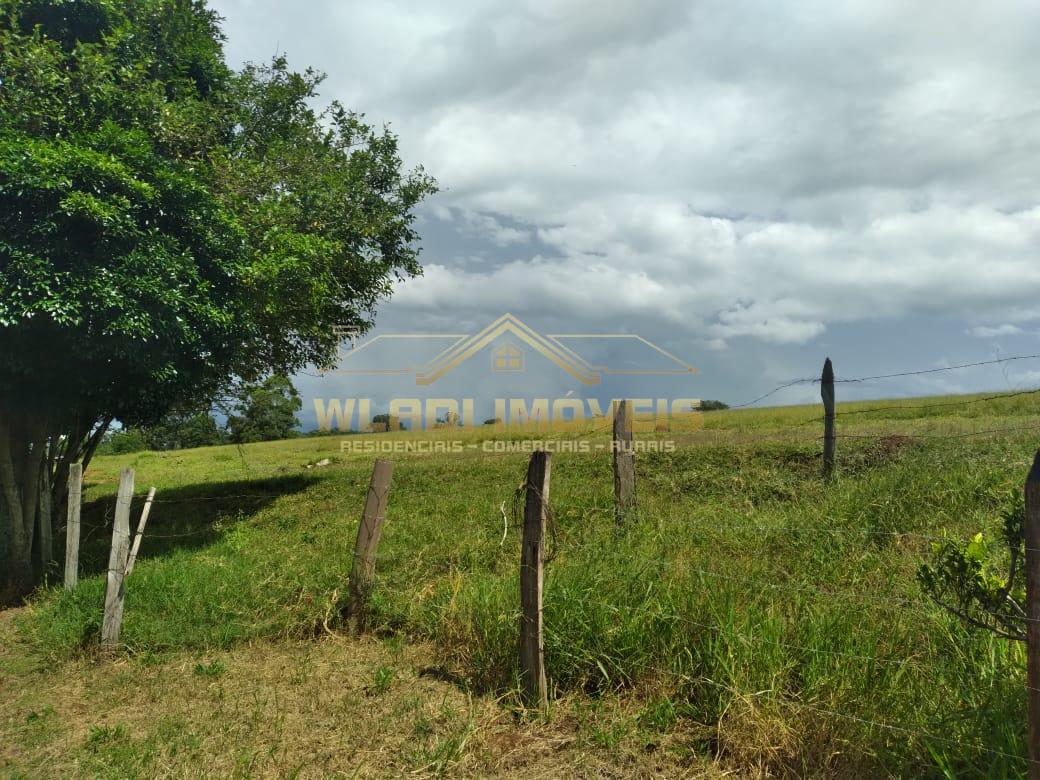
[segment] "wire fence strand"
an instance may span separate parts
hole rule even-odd
[[[929,620],[949,619],[949,612],[926,598],[909,598],[896,593],[825,587],[796,578],[789,572],[776,570],[766,573],[774,579],[693,565],[686,570],[699,577],[733,583],[753,594],[774,590],[830,599],[857,601],[882,610],[897,610],[902,614]],[[765,645],[819,657],[912,670],[928,675],[941,669],[912,656],[902,658],[809,646],[761,634],[769,629],[763,624],[742,629],[672,613],[661,613],[661,617],[672,624],[712,632],[724,632],[737,641],[750,645]],[[980,744],[969,744],[918,727],[884,722],[784,696],[772,690],[747,693],[705,676],[678,675],[687,682],[708,684],[737,697],[767,699],[780,706],[797,708],[831,718],[839,718],[925,742],[950,745],[984,754],[1029,764],[1033,759]],[[745,532],[819,535],[893,539],[906,538],[935,543],[951,542],[951,536],[909,530],[833,527],[836,518],[825,518],[832,526],[736,524],[717,529],[731,534]],[[834,438],[873,441],[882,441],[897,436],[935,440],[954,440],[975,437],[1040,431],[1040,423],[1025,425],[946,433],[924,430],[876,433],[840,432]],[[878,413],[900,414],[904,412],[969,406],[975,404],[1040,394],[1040,388],[942,402],[875,406],[836,412],[839,419]],[[835,383],[855,383],[923,375],[1040,358],[1040,353],[910,371],[835,379]],[[288,493],[235,493],[154,498],[154,504],[174,506],[203,502],[274,501],[292,494]],[[218,523],[189,531],[164,533],[161,526],[148,529],[146,540],[178,539],[217,535],[226,529]],[[732,410],[751,407],[793,386],[820,383],[819,377],[790,380],[746,403],[732,405]],[[586,437],[609,431],[613,424],[609,419],[586,430],[566,430],[539,437],[541,441],[553,441],[567,436]],[[554,515],[549,512],[550,560],[559,552],[561,540]],[[823,418],[819,417],[779,426],[779,430],[799,431]],[[779,431],[751,431],[751,442],[774,440]],[[88,540],[94,531],[109,529],[109,523],[99,526],[84,522]],[[1025,615],[1008,615],[1006,619],[1023,623],[1040,622]],[[703,429],[689,433],[726,435],[731,429]],[[524,484],[513,495],[513,515],[517,515]],[[635,666],[662,673],[663,666],[643,663]],[[397,554],[374,553],[370,558],[395,559]],[[508,536],[509,525],[503,502],[502,514],[506,522],[502,541]],[[736,429],[736,435],[750,435],[745,431]],[[519,517],[514,517],[514,527],[520,527]],[[1029,552],[1040,552],[1037,548],[1027,547]],[[145,499],[144,492],[133,499]],[[1025,690],[1039,690],[1026,685]]]
[[[963,742],[916,728],[882,722],[851,714],[823,708],[793,699],[781,699],[775,695],[771,697],[782,706],[792,706],[824,715],[848,720],[889,731],[960,748],[966,747]],[[970,744],[970,749],[989,755],[997,756],[1028,764],[1040,764],[1040,762],[1021,755],[1011,753],[979,744]],[[705,677],[699,677],[694,682],[704,682],[735,695],[744,695],[727,686]],[[751,696],[766,695],[770,691],[762,691]]]
[[[1002,364],[1018,361],[1040,359],[1040,354],[1026,354],[960,364],[955,365],[856,377],[842,378],[835,378],[834,383],[863,383],[871,381],[914,376],[927,375],[970,368]],[[750,407],[790,387],[807,384],[816,384],[821,382],[821,377],[807,377],[789,380],[778,385],[767,392],[748,402],[730,405],[731,410]]]

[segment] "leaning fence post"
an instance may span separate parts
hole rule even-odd
[[[379,459],[375,461],[374,467],[358,532],[349,583],[349,593],[348,616],[354,623],[356,631],[360,633],[365,629],[368,607],[368,600],[375,572],[375,555],[385,518],[385,513],[393,468],[392,461]]]
[[[622,522],[626,514],[635,507],[635,474],[633,444],[631,402],[626,400],[615,402],[614,409],[612,451],[613,455],[615,504],[615,519],[618,524]]]
[[[544,643],[542,631],[542,601],[544,542],[550,480],[551,454],[543,451],[532,452],[527,473],[525,506],[522,537],[520,579],[521,616],[520,621],[520,664],[524,701],[530,707],[545,707],[548,702],[547,684],[544,663]]]
[[[834,375],[832,363],[829,357],[825,359],[821,380],[821,394],[824,406],[824,434],[823,473],[825,477],[829,478],[833,475],[835,463],[835,406]]]
[[[82,463],[74,463],[69,466],[67,509],[65,570],[64,585],[66,591],[72,591],[78,586],[78,562],[80,538],[81,497],[82,487]]]
[[[141,544],[146,523],[148,519],[156,491],[156,489],[153,485],[150,489],[146,499],[126,565],[125,576],[128,576],[132,573]]]
[[[124,584],[125,570],[129,546],[129,522],[134,486],[134,470],[129,468],[121,470],[115,513],[111,548],[108,569],[101,638],[102,646],[113,647],[119,642],[124,602]]]
[[[1031,780],[1040,780],[1040,450],[1038,450],[1025,484],[1025,512],[1024,533],[1026,584],[1027,682],[1029,730],[1028,756],[1030,761],[1029,776]]]

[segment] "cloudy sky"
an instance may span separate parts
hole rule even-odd
[[[683,395],[745,402],[787,379],[818,374],[824,356],[832,356],[839,376],[862,376],[1040,352],[1040,93],[1035,51],[1040,5],[1032,0],[791,2],[732,0],[546,0],[341,3],[216,0],[213,4],[224,17],[231,65],[284,53],[298,68],[311,65],[329,74],[322,93],[395,128],[409,164],[423,163],[444,190],[420,209],[426,275],[403,285],[379,314],[380,331],[472,332],[508,310],[542,332],[631,332],[652,340],[701,369]],[[847,397],[877,397],[1040,385],[1040,360],[849,386]],[[773,397],[783,403],[814,399],[818,390],[803,385]]]

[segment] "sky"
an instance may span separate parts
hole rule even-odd
[[[636,333],[699,369],[695,376],[647,379],[644,393],[747,402],[792,378],[816,376],[829,355],[840,378],[896,373],[1040,352],[1040,84],[1034,64],[1040,5],[1032,0],[791,2],[735,0],[544,0],[344,3],[219,0],[231,66],[284,54],[295,67],[325,71],[322,99],[334,98],[397,132],[406,164],[424,166],[442,188],[417,211],[425,275],[403,283],[379,310],[376,333],[473,333],[508,311],[540,333]],[[846,399],[1040,387],[1040,359],[841,386]],[[380,393],[359,378],[333,390],[304,375],[302,393]],[[819,387],[797,384],[770,397],[769,404],[816,401]],[[587,391],[554,376],[545,392]]]

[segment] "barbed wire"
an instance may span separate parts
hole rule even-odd
[[[852,378],[835,378],[834,383],[854,383],[901,377],[923,375],[982,366],[1000,364],[1016,361],[1034,359],[1040,359],[1040,354],[1032,354],[1028,355],[1019,355],[969,363],[958,364],[950,366],[932,368]],[[822,381],[817,378],[817,382]]]
[[[944,408],[961,406],[1028,395],[1040,394],[1040,388],[1028,390],[1005,392],[982,397],[962,399],[958,401],[922,404],[906,405],[894,403],[886,406],[880,406],[863,409],[842,410],[839,406],[835,412],[835,417],[839,418],[869,413],[908,410],[926,410],[936,408]],[[818,415],[796,424],[800,426],[822,423],[824,419],[823,415]],[[912,419],[924,419],[922,418],[908,418]]]
[[[961,741],[942,736],[916,728],[886,723],[851,714],[823,708],[793,699],[781,698],[774,695],[773,700],[783,705],[793,706],[828,716],[841,718],[889,731],[949,745],[963,749],[966,745]],[[1030,764],[1040,764],[1040,762],[1025,756],[1011,753],[979,744],[972,744],[966,746],[980,752]],[[687,678],[694,682],[704,682],[738,696],[745,695],[727,686],[703,676],[698,678]],[[752,696],[764,695],[767,691],[763,691]]]
[[[802,702],[796,699],[778,696],[774,693],[771,698],[777,704],[802,708],[823,715],[840,718],[924,740],[932,740],[960,748],[966,747],[987,754],[1029,763],[1038,763],[1027,757],[976,743],[966,744],[962,741],[940,736],[921,728],[887,723],[846,712],[841,712]],[[705,623],[676,615],[665,616],[682,624],[720,632],[725,631],[734,638],[752,643],[765,644],[801,651],[822,654],[846,659],[893,665],[902,668],[912,667],[920,671],[940,671],[937,667],[909,660],[832,651],[757,637],[715,624]],[[629,659],[625,665],[646,673],[671,675],[686,683],[706,683],[739,698],[760,697],[771,691],[745,693],[731,686],[720,683],[705,675],[696,677],[645,661]],[[550,623],[544,628],[550,634],[555,633]],[[614,664],[618,671],[625,673],[619,664]],[[1025,684],[1025,690],[1039,690]],[[591,602],[581,601],[586,605]]]
[[[927,600],[906,598],[897,595],[825,588],[795,581],[779,582],[697,567],[688,570],[700,576],[738,583],[758,591],[769,589],[870,602],[884,609],[894,609],[931,619],[945,617],[946,613]],[[923,740],[929,740],[1021,762],[1036,763],[1032,759],[983,745],[969,744],[917,728],[878,721],[780,696],[770,691],[745,694],[705,676],[696,678],[680,675],[692,681],[709,684],[736,696],[769,696],[781,706],[790,706]],[[867,655],[807,646],[756,635],[674,614],[664,614],[665,619],[709,631],[726,631],[741,642],[769,645],[803,653],[933,672],[939,668],[914,659]],[[916,538],[931,542],[948,541],[950,537],[911,531],[887,531],[865,528],[831,528],[795,526],[729,525],[726,530],[811,534],[879,536]],[[943,434],[926,431],[873,433],[840,433],[834,438],[881,440],[897,435],[936,440],[960,439],[985,435],[1040,431],[1040,424]],[[959,401],[923,404],[882,406],[838,412],[839,417],[880,412],[954,407],[1040,393],[1039,388]],[[1039,353],[944,367],[834,380],[837,383],[851,383],[928,374],[1030,359],[1040,359]],[[291,494],[287,493],[239,493],[154,499],[154,503],[175,505],[188,503],[241,500],[277,500]],[[175,539],[220,533],[224,528],[211,526],[181,533],[145,533],[145,539]],[[784,383],[751,401],[729,407],[735,409],[752,406],[791,386],[820,382],[820,378],[804,378]],[[608,421],[585,432],[563,431],[539,438],[544,441],[553,441],[569,435],[588,436],[610,430],[613,421]],[[547,506],[547,529],[553,556],[558,549],[557,522]],[[526,478],[513,496],[515,518],[526,486]],[[793,429],[818,421],[819,417],[782,427]],[[714,433],[724,435],[730,429],[704,429],[690,433]],[[1027,616],[1008,616],[1016,621],[1038,622]],[[382,559],[397,557],[398,552],[371,556]],[[777,571],[769,574],[790,579],[789,572]],[[755,441],[768,439],[763,435],[751,437]],[[109,527],[84,524],[96,530]],[[143,499],[144,493],[133,497]]]
[[[698,530],[741,531],[764,533],[776,532],[798,534],[814,534],[843,536],[848,535],[902,537],[907,537],[930,541],[939,541],[950,540],[948,536],[921,533],[914,531],[887,531],[864,528],[833,528],[823,527],[745,524],[727,524],[723,527],[709,522],[692,526]],[[675,520],[686,519],[681,515],[673,515],[668,519]]]
[[[193,536],[207,534],[218,533],[223,530],[210,526],[192,531],[181,533],[169,534],[153,533],[154,523],[141,535],[144,541],[152,539],[167,538],[176,538]],[[91,534],[95,531],[107,531],[112,528],[111,524],[107,523],[100,525],[90,523],[81,519],[80,523],[82,527],[89,529]]]
[[[942,672],[943,668],[930,664],[925,664],[911,658],[898,658],[860,654],[811,647],[750,635],[728,627],[726,631],[737,638],[750,643],[766,644],[800,651],[847,659],[914,669],[925,672]],[[682,623],[709,630],[724,631],[723,626],[719,624],[709,624],[693,620],[684,616],[676,615],[675,619]],[[1035,691],[1040,692],[1040,688],[1034,687],[1026,684],[1021,687],[1028,691]]]
[[[219,534],[223,529],[209,527],[194,531],[172,534],[165,534],[147,533],[142,537],[146,540],[151,539],[167,539],[184,538],[212,534]]]
[[[881,441],[899,437],[911,440],[915,438],[940,439],[968,438],[982,435],[1040,430],[1040,422],[1034,425],[981,430],[947,434],[908,429],[903,431],[891,430],[882,432],[858,434],[852,433],[834,433],[835,438],[857,439]],[[744,443],[785,441],[803,443],[822,441],[825,437],[820,434],[804,435],[800,438],[793,433],[805,428],[804,422],[780,427],[779,429],[756,435],[754,431],[729,428],[704,428],[694,431],[678,431],[674,433],[686,436],[697,434],[714,434],[720,438],[724,438],[726,434],[748,436],[750,441]]]
[[[988,435],[1024,432],[1040,432],[1040,424],[1025,426],[1020,426],[945,434],[925,431],[914,431],[906,433],[887,432],[862,434],[850,433],[835,433],[835,438],[871,441],[885,441],[897,435],[910,440],[921,438],[937,440],[960,439]],[[242,493],[201,496],[189,496],[174,498],[154,498],[152,503],[174,505],[189,503],[228,501],[233,500],[274,501],[291,495],[293,491],[283,493]],[[791,438],[776,431],[766,435],[751,436],[750,444],[760,441],[791,441]],[[682,434],[710,434],[723,435],[731,429],[701,429],[694,431],[678,432]],[[895,536],[914,536],[936,540],[943,537],[925,536],[911,532],[869,532],[874,533],[888,533]],[[603,426],[578,435],[587,435],[605,430],[611,426]],[[142,492],[132,496],[133,501],[145,500],[147,494]],[[106,504],[111,503],[115,496],[109,495],[99,499]],[[524,452],[505,452],[493,454],[512,455],[529,454]],[[822,440],[822,436],[818,435],[799,443]],[[776,527],[762,527],[762,530],[780,530]],[[92,526],[88,523],[83,523],[88,527],[100,528],[105,526]],[[547,437],[542,437],[539,441],[552,441]],[[808,532],[812,529],[802,528],[796,530]],[[735,431],[741,435],[748,435],[743,431]],[[841,531],[825,531],[829,533],[841,533]]]
[[[176,504],[209,501],[219,501],[227,499],[252,499],[257,500],[266,499],[275,500],[291,494],[289,493],[281,494],[236,494],[205,496],[197,496],[180,498],[162,499],[154,498],[153,503],[162,504]],[[144,497],[144,494],[138,494],[133,497],[136,500]]]
[[[716,525],[704,523],[693,526],[696,530],[709,530],[740,531],[764,533],[778,532],[795,534],[845,536],[860,535],[864,537],[878,537],[907,538],[917,539],[931,543],[952,542],[956,541],[955,537],[949,534],[945,535],[926,534],[912,531],[888,531],[866,528],[844,528],[838,529],[832,528],[796,526],[778,526],[742,524],[736,525],[730,524],[721,529]],[[1025,546],[1019,549],[1032,552],[1040,552],[1040,548]]]
[[[949,439],[958,439],[984,435],[1029,431],[1034,432],[1040,431],[1040,424],[1036,425],[1021,426],[956,433],[944,434],[921,431],[915,431],[911,433],[899,434],[894,432],[870,434],[836,433],[834,438],[855,439],[887,439],[895,435],[904,436],[908,438]]]
[[[940,367],[858,377],[842,378],[835,378],[834,383],[861,383],[871,381],[894,378],[923,375],[1005,363],[1023,360],[1040,359],[1040,354],[1031,354],[1027,355],[1018,355],[983,361]],[[808,377],[789,380],[778,385],[771,390],[750,401],[744,403],[729,405],[730,409],[746,408],[774,395],[779,392],[790,387],[806,384],[817,384],[822,382],[822,377]],[[721,411],[726,410],[708,410],[708,412]]]
[[[729,405],[730,409],[746,408],[774,395],[779,392],[787,388],[803,384],[810,384],[821,380],[818,378],[802,378],[788,381],[779,385],[773,389],[751,401],[739,404]],[[726,411],[724,410],[708,410],[708,414],[712,411]]]
[[[727,627],[726,632],[737,638],[750,643],[766,644],[783,648],[849,659],[903,667],[908,666],[922,670],[937,671],[938,667],[927,665],[908,659],[902,659],[847,653],[819,648],[815,648],[746,634]],[[668,618],[682,624],[712,631],[722,631],[724,627],[717,623],[713,624],[705,623],[679,615],[669,615]]]
[[[290,492],[278,494],[234,494],[186,497],[161,499],[157,497],[153,499],[152,504],[175,504],[214,501],[229,499],[266,499],[275,500],[293,494]],[[136,493],[130,498],[133,502],[147,499],[147,493]],[[115,494],[109,494],[96,500],[103,501],[116,498]]]
[[[939,535],[907,530],[885,530],[866,528],[832,528],[826,527],[749,524],[728,524],[721,529],[716,523],[701,522],[685,526],[693,530],[710,530],[743,533],[787,533],[792,535],[857,536],[867,538],[882,537],[915,539],[931,543],[952,542],[958,541],[953,534]],[[222,532],[223,529],[211,526],[188,532],[173,534],[154,533],[151,529],[155,527],[154,520],[143,538],[175,538]],[[514,493],[512,513],[514,518],[522,516],[522,497],[524,485]],[[584,511],[583,518],[595,513],[610,514],[614,509],[610,507],[589,507]],[[108,530],[111,526],[108,522],[100,525],[81,520],[81,526],[96,531]],[[546,527],[555,541],[560,533],[559,526],[553,514],[553,522]],[[688,516],[674,513],[668,517],[673,520],[688,520]],[[1032,552],[1040,552],[1040,548],[1026,547],[1020,549]],[[522,524],[515,519],[513,524],[519,528]],[[178,503],[176,500],[163,503]]]
[[[846,598],[873,602],[884,608],[899,608],[905,612],[909,611],[926,618],[933,619],[943,614],[941,610],[926,611],[919,608],[923,604],[933,603],[925,600],[918,600],[846,590],[831,590],[805,585],[770,582],[757,579],[719,572],[692,566],[689,571],[708,577],[751,585],[760,588],[767,588],[792,592],[815,594],[837,599]],[[1016,615],[1008,618],[1026,623],[1035,622],[1040,623],[1040,619]],[[777,573],[787,575],[786,571]]]
[[[966,405],[1022,396],[1040,394],[1040,388],[1026,390],[1000,393],[983,397],[966,399],[958,401],[911,405],[895,405],[842,411],[836,409],[836,416],[839,417],[871,413],[881,411],[922,410],[936,408],[943,408]],[[822,417],[817,419],[822,420]]]
[[[727,634],[747,643],[756,644],[764,644],[781,648],[851,660],[862,661],[905,668],[909,667],[921,671],[935,672],[943,670],[939,667],[931,664],[925,664],[911,658],[899,658],[852,653],[807,646],[753,635],[740,631],[732,626],[726,627],[718,622],[712,623],[702,622],[686,616],[668,612],[662,613],[655,613],[667,621],[687,626]],[[585,610],[595,603],[580,598],[577,603]],[[1040,691],[1040,689],[1025,685],[1024,689]],[[545,631],[551,631],[551,626],[547,625]]]
[[[731,635],[745,642],[769,645],[804,652],[840,658],[913,669],[926,672],[940,672],[943,668],[930,664],[925,664],[910,658],[896,658],[845,652],[811,647],[750,635],[731,628],[725,628],[719,623],[712,624],[700,622],[681,615],[668,616],[685,625],[721,632],[724,630]],[[1040,689],[1027,685],[1022,686],[1025,690],[1040,691]]]
[[[978,436],[1040,430],[1038,426],[1017,426],[1004,428],[942,434],[925,431],[916,431],[899,434],[891,432],[879,433],[838,433],[835,438],[882,441],[898,434],[907,438],[948,439],[959,439]],[[1006,393],[958,401],[929,404],[882,406],[838,412],[838,416],[853,415],[904,409],[924,409],[968,405],[987,401],[1040,393],[1039,389]],[[1020,360],[1040,358],[1040,354],[1012,356],[998,359],[911,371],[835,380],[837,382],[859,382],[877,379],[933,373]],[[219,495],[153,499],[156,504],[176,504],[241,500],[275,500],[285,497],[288,493],[263,494],[255,493],[236,493]],[[756,530],[798,533],[861,533],[872,535],[904,536],[939,541],[947,538],[913,532],[882,532],[865,529],[852,531],[833,529],[814,529],[799,527],[758,526]],[[540,437],[540,441],[554,441],[569,435],[579,438],[607,431],[613,426],[608,418],[604,423],[585,431],[563,431]],[[802,378],[786,382],[750,402],[738,404],[730,408],[743,408],[754,404],[786,388],[794,385],[819,382],[820,378]],[[214,533],[217,529],[207,528],[181,534],[146,534],[151,538],[176,538]],[[732,429],[705,428],[693,431],[678,431],[683,434],[704,434],[725,437]],[[778,440],[782,435],[777,431],[768,434],[750,435],[752,441]],[[815,417],[800,423],[786,426],[789,431],[822,419]],[[748,437],[748,432],[737,429],[732,432]],[[138,500],[145,498],[143,493],[133,497]],[[500,454],[515,455],[520,453],[507,451]]]

